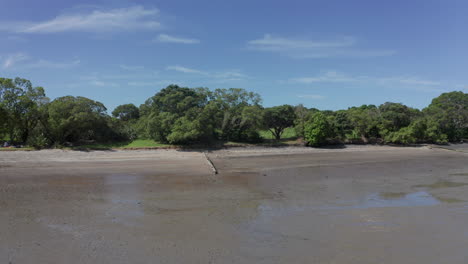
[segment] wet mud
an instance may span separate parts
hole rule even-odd
[[[468,263],[468,176],[468,154],[464,152],[425,148],[356,147],[347,149],[309,150],[302,148],[271,150],[260,149],[218,150],[207,154],[219,174],[214,174],[203,152],[161,151],[73,152],[53,151],[21,153],[0,153],[0,263],[357,263]]]

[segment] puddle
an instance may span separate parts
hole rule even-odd
[[[434,189],[446,188],[459,187],[468,185],[468,183],[459,182],[455,182],[443,180],[441,180],[432,184],[428,184],[416,185],[412,186],[416,188],[420,187]]]
[[[126,175],[117,174],[105,176],[105,185],[106,189],[105,196],[105,216],[112,221],[110,222],[122,224],[128,226],[136,226],[141,218],[145,215],[142,206],[142,193],[141,189],[144,184],[142,184],[143,177],[136,175]]]
[[[295,203],[296,204],[279,204],[277,203],[264,201],[256,208],[258,213],[264,216],[284,216],[293,213],[301,212],[309,210],[336,210],[359,209],[390,207],[405,207],[428,206],[438,205],[443,202],[463,202],[456,199],[446,198],[442,198],[440,199],[424,191],[418,191],[420,192],[406,193],[372,193],[358,200],[352,200],[338,201],[332,204],[326,205],[315,205]]]
[[[428,206],[440,204],[441,201],[430,194],[424,191],[409,193],[408,194],[400,193],[376,193],[368,195],[364,201],[354,206],[350,206],[353,208],[363,208],[386,207],[398,207],[421,206]]]

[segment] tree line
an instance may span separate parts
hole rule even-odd
[[[307,145],[316,146],[338,143],[395,143],[399,144],[456,142],[468,138],[468,94],[463,92],[454,92],[444,93],[433,99],[429,106],[421,110],[409,107],[399,103],[388,102],[379,106],[371,105],[364,105],[336,111],[323,111],[313,108],[307,108],[302,105],[283,105],[264,108],[259,94],[236,88],[210,90],[206,88],[190,88],[171,85],[161,90],[138,107],[133,104],[126,104],[116,107],[110,116],[102,103],[83,97],[65,96],[50,100],[42,87],[34,87],[29,80],[18,78],[12,79],[0,78],[0,140],[37,147],[47,147],[99,142],[131,141],[137,138],[152,139],[159,142],[173,144],[206,144],[222,141],[247,142],[254,143],[263,141],[259,131],[269,130],[276,140],[280,140],[285,129],[293,127],[298,137],[303,138]]]

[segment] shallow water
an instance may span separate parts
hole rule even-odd
[[[436,205],[441,203],[441,201],[427,192],[423,191],[418,191],[420,192],[415,192],[406,194],[401,197],[390,198],[383,193],[375,193],[368,195],[364,201],[360,204],[353,207],[355,208],[362,208],[385,207],[397,207],[420,206],[429,206]]]

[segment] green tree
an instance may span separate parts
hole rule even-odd
[[[116,107],[112,113],[113,116],[123,121],[135,120],[139,118],[140,115],[139,110],[134,104],[124,104]]]
[[[372,137],[376,138],[380,137],[379,128],[380,117],[380,113],[378,109],[375,105],[363,105],[359,107],[353,107],[347,110],[347,114],[351,125],[353,129],[354,134],[358,135],[364,142],[368,142],[368,139]]]
[[[385,136],[387,134],[391,132],[395,132],[405,127],[409,126],[412,120],[419,114],[419,110],[408,107],[400,103],[395,103],[387,102],[379,106],[379,110],[381,115],[381,119],[380,130],[381,134]]]
[[[44,88],[40,87],[33,87],[29,80],[18,78],[12,79],[4,78],[0,78],[0,107],[2,109],[2,117],[4,124],[4,129],[12,141],[26,143],[30,135],[30,134],[37,125],[40,119],[40,108],[49,102],[45,94]]]
[[[459,92],[442,93],[439,97],[433,99],[431,103],[423,112],[426,116],[430,125],[428,127],[430,130],[429,134],[435,135],[438,133],[444,134],[449,141],[457,141],[468,137],[468,93],[465,93]]]
[[[344,110],[339,110],[334,113],[332,120],[331,118],[331,123],[334,129],[334,133],[340,140],[344,140],[348,137],[346,136],[349,135],[353,133],[353,126],[352,126],[348,116],[348,111]]]
[[[176,86],[178,85],[170,85],[159,92],[145,102],[145,104],[139,108],[145,116],[142,118],[147,122],[147,128],[149,136],[155,140],[175,144],[185,144],[210,138],[213,133],[212,119],[207,117],[205,111],[205,107],[208,103],[208,99],[209,93],[207,89],[201,88],[196,89]]]
[[[310,113],[308,109],[301,104],[298,105],[294,107],[295,118],[294,122],[296,134],[300,137],[304,137],[304,133],[305,125],[307,121],[310,117]]]
[[[102,103],[83,97],[66,96],[57,98],[50,103],[47,107],[45,115],[48,121],[44,124],[47,136],[56,144],[62,144],[68,142],[77,142],[85,140],[92,140],[105,141],[109,139],[113,136],[108,124],[109,118],[106,113],[106,108]]]
[[[309,146],[321,146],[326,144],[332,130],[332,128],[328,121],[326,116],[321,112],[317,112],[312,116],[311,120],[306,123],[305,130],[305,140]]]
[[[210,94],[211,100],[210,104],[218,110],[216,112],[212,117],[215,122],[215,128],[219,133],[222,139],[230,141],[258,141],[260,138],[257,130],[261,128],[261,98],[257,93],[249,92],[243,89],[237,88],[231,88],[229,89],[217,89],[212,93]],[[253,112],[256,116],[251,116]]]
[[[295,112],[293,107],[289,105],[283,105],[267,108],[264,111],[264,117],[263,115],[265,125],[272,133],[276,140],[280,140],[284,129],[290,127],[294,125],[295,116]]]
[[[6,135],[8,129],[7,128],[7,123],[8,119],[7,116],[7,112],[1,105],[0,107],[0,140],[4,139],[4,138]]]

